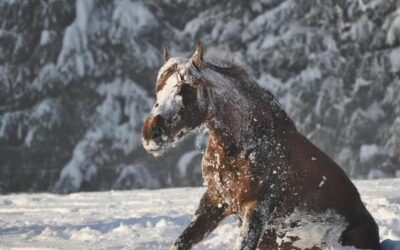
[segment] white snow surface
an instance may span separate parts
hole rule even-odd
[[[167,249],[170,243],[189,223],[205,188],[176,188],[174,189],[122,191],[115,191],[88,193],[75,193],[67,195],[46,194],[13,194],[0,196],[0,249],[100,249]],[[367,207],[379,225],[381,240],[390,239],[395,241],[386,241],[386,249],[400,249],[400,178],[362,181],[354,181],[358,188]],[[219,227],[198,245],[193,249],[232,249],[239,232],[236,221],[232,216],[221,223]],[[354,250],[354,247],[336,247],[329,249]]]

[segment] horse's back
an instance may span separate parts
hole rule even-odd
[[[356,215],[350,212],[355,211],[359,209],[360,204],[362,204],[359,193],[354,185],[341,168],[328,156],[301,134],[297,133],[290,139],[290,160],[296,176],[295,180],[302,199],[300,201],[317,210],[323,211],[327,209],[334,209],[344,215]]]

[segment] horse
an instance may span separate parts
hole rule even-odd
[[[234,249],[324,249],[330,244],[339,244],[365,249],[380,249],[378,226],[364,205],[355,186],[338,165],[297,130],[295,125],[273,95],[268,91],[260,87],[247,69],[234,61],[220,58],[205,57],[205,49],[203,43],[199,42],[194,53],[188,57],[170,57],[168,49],[164,47],[164,63],[158,73],[155,89],[157,100],[142,128],[142,142],[146,150],[155,156],[163,154],[172,146],[204,126],[210,135],[206,151],[202,160],[202,174],[207,184],[207,188],[201,199],[192,221],[177,239],[171,244],[170,249],[189,249],[214,230],[226,216],[237,215],[240,232]]]

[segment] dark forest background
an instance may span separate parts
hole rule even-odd
[[[145,152],[140,141],[141,124],[154,102],[153,90],[157,72],[161,64],[161,48],[165,42],[174,55],[185,55],[192,51],[197,40],[202,40],[208,49],[226,52],[251,68],[260,85],[274,93],[302,132],[336,161],[354,178],[374,178],[400,176],[400,3],[394,0],[257,0],[243,1],[213,0],[151,0],[147,1],[111,0],[0,0],[0,192],[40,191],[65,192],[114,189],[153,188],[202,184],[200,164],[201,154],[207,139],[205,132],[189,139],[162,158],[154,158]]]

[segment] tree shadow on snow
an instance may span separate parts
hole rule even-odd
[[[395,241],[387,239],[388,240],[385,240],[381,242],[382,250],[400,250],[400,241]]]
[[[68,229],[73,230],[80,230],[84,228],[87,228],[101,232],[103,234],[107,233],[118,227],[122,225],[127,225],[127,226],[140,224],[144,227],[150,223],[153,225],[162,220],[164,220],[168,222],[172,222],[181,226],[189,224],[192,215],[188,214],[178,216],[174,217],[168,216],[145,216],[138,218],[116,219],[109,221],[96,221],[92,223],[81,224],[75,225],[71,224],[67,224],[59,226],[47,225],[35,225],[19,227],[14,227],[4,228],[0,229],[0,235],[7,235],[25,233],[33,233],[37,235],[41,233],[47,228],[54,231],[63,231]]]

